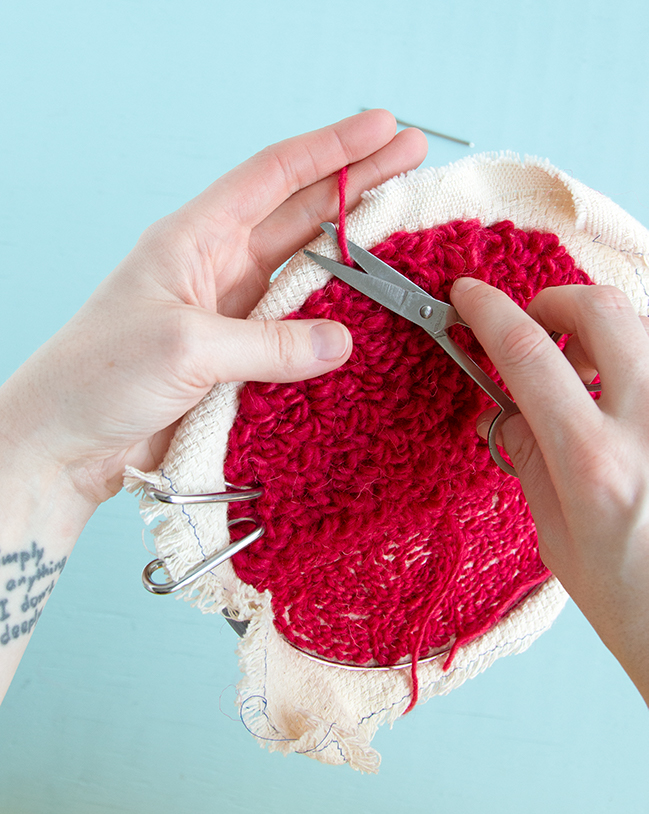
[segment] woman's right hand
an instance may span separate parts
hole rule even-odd
[[[570,594],[649,703],[649,319],[638,316],[624,292],[608,286],[568,286],[543,290],[524,313],[505,293],[468,277],[457,281],[452,292],[453,304],[469,325],[502,376],[521,411],[503,422],[502,442],[518,474],[537,527],[541,557]],[[599,374],[602,386],[601,397],[595,401],[582,384]],[[563,353],[547,334],[554,331],[572,335]],[[491,410],[479,423],[479,432],[485,436],[493,416]]]

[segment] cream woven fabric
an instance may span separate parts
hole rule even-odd
[[[424,169],[396,177],[368,193],[346,222],[349,239],[369,249],[399,230],[416,231],[457,219],[479,218],[485,226],[509,218],[518,228],[554,231],[575,260],[596,283],[617,285],[628,294],[640,314],[649,313],[649,232],[614,203],[543,161],[506,154],[475,156],[441,169]],[[242,722],[261,743],[272,750],[303,753],[329,764],[349,763],[356,770],[376,772],[381,758],[369,743],[381,723],[394,721],[407,707],[411,693],[409,669],[346,669],[310,659],[285,642],[274,629],[269,593],[262,595],[238,579],[229,561],[196,583],[190,597],[204,612],[228,612],[251,623],[238,648],[243,678],[237,690]],[[134,492],[145,483],[180,493],[212,492],[224,488],[223,469],[229,432],[237,412],[241,383],[217,385],[183,420],[160,470],[149,473],[127,471],[126,486]],[[444,656],[419,664],[420,701],[446,693],[487,668],[496,658],[525,650],[555,620],[567,597],[553,577],[483,636],[459,650],[449,671],[441,670]],[[229,542],[224,505],[168,506],[143,498],[142,511],[147,523],[163,513],[166,518],[153,529],[157,551],[175,580]],[[299,308],[310,295],[328,282],[329,274],[297,252],[249,318],[278,319]],[[336,258],[337,247],[323,235],[309,245],[313,251]]]

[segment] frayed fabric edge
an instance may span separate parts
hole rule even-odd
[[[285,754],[303,754],[329,764],[348,764],[358,772],[377,773],[381,756],[370,744],[380,726],[386,723],[391,726],[401,717],[409,699],[407,688],[404,694],[404,671],[379,672],[370,670],[356,672],[356,681],[376,682],[384,701],[381,709],[373,711],[369,702],[367,713],[354,723],[340,723],[299,707],[273,706],[267,687],[269,658],[281,658],[278,648],[288,648],[294,663],[303,660],[303,667],[312,667],[312,660],[283,641],[274,628],[270,594],[266,593],[262,605],[253,614],[249,628],[238,649],[242,679],[238,686],[237,702],[242,723],[262,747]],[[567,601],[567,594],[555,577],[550,577],[525,604],[514,609],[493,629],[462,648],[456,664],[448,671],[443,670],[444,654],[421,667],[419,705],[438,695],[445,695],[483,672],[499,658],[524,652],[541,635],[551,627]],[[349,674],[345,669],[326,663],[326,684]],[[282,719],[289,722],[290,731],[280,723]]]

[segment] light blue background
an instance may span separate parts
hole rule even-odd
[[[4,378],[72,314],[151,222],[177,207],[216,177],[267,144],[374,106],[387,107],[401,118],[472,139],[478,151],[507,149],[543,156],[615,200],[644,223],[649,223],[647,136],[649,129],[649,10],[644,2],[413,0],[361,2],[158,0],[25,0],[4,6],[0,17],[0,280],[1,372]],[[556,812],[648,812],[649,719],[643,702],[573,605],[528,653],[507,659],[445,698],[435,699],[375,738],[384,760],[378,777],[262,751],[237,721],[233,702],[238,675],[234,635],[224,622],[174,600],[149,596],[140,585],[140,571],[150,557],[143,547],[136,499],[122,494],[99,510],[84,533],[41,622],[0,713],[0,813],[65,814],[218,812],[287,814],[437,812],[496,814]],[[472,151],[431,138],[428,165],[446,164]]]

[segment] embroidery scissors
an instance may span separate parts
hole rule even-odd
[[[508,417],[521,411],[512,400],[450,337],[446,331],[454,325],[468,326],[460,318],[454,307],[435,298],[390,266],[352,242],[347,240],[348,251],[351,257],[364,271],[359,270],[306,250],[305,255],[358,291],[424,329],[497,405],[501,409],[490,425],[487,439],[490,452],[495,463],[507,474],[517,476],[514,466],[504,459],[496,443],[498,429]],[[322,223],[321,228],[332,239],[337,240],[336,226],[332,223]],[[590,390],[600,390],[600,385],[585,385]],[[552,338],[556,340],[562,334],[553,334]]]

